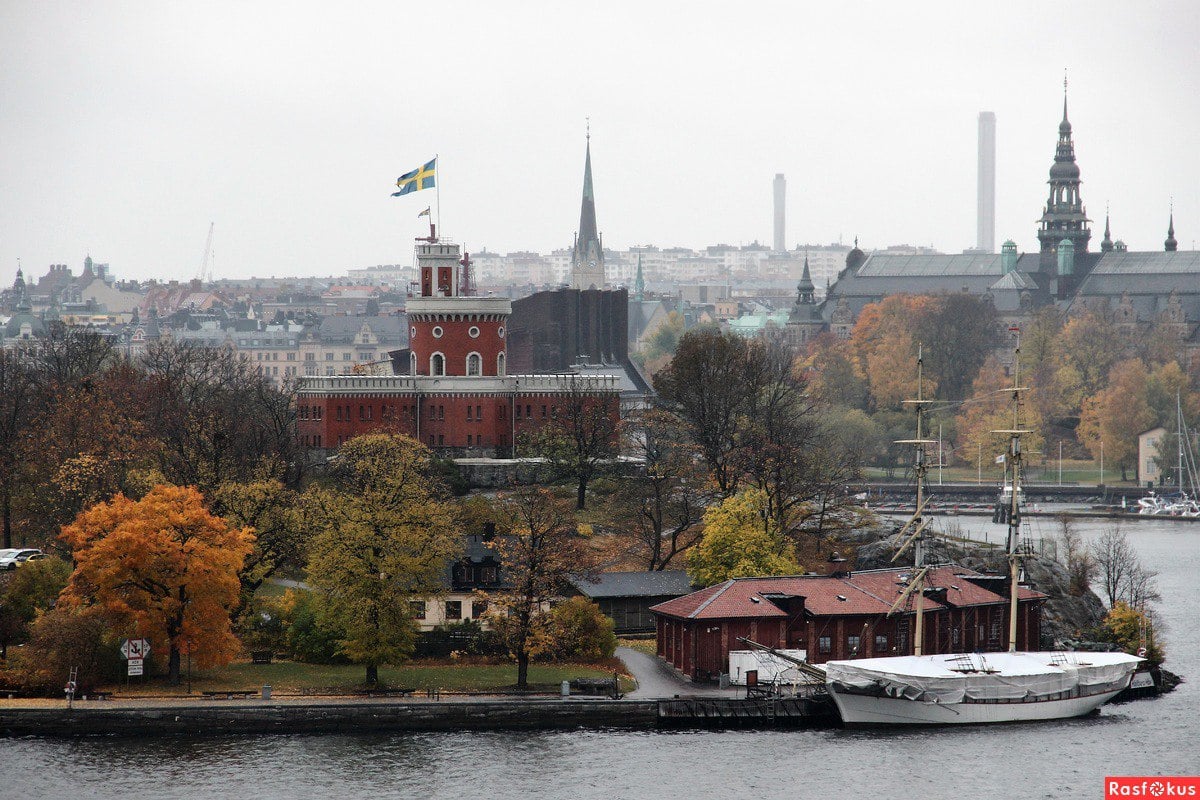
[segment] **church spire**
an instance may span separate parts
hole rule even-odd
[[[1106,205],[1106,217],[1104,237],[1101,243],[1101,250],[1105,253],[1111,252],[1114,248],[1114,244],[1111,238],[1110,223],[1110,219],[1109,212]]]
[[[604,288],[604,277],[603,249],[600,242],[596,220],[595,202],[590,151],[590,119],[587,134],[584,179],[579,229],[572,256],[571,287],[577,289]]]
[[[1071,126],[1067,111],[1067,81],[1064,75],[1064,106],[1054,160],[1049,172],[1049,194],[1039,226],[1038,235],[1041,253],[1041,266],[1044,271],[1053,271],[1057,262],[1057,247],[1063,239],[1070,239],[1077,255],[1087,253],[1091,235],[1090,226],[1080,195],[1080,170],[1075,157]]]
[[[1173,220],[1173,203],[1170,211],[1168,237],[1164,243],[1165,251],[1170,252],[1176,252],[1178,244],[1175,235]]]
[[[811,278],[808,255],[806,253],[801,277],[797,287],[798,292],[796,305],[810,305],[815,303],[815,287]]]

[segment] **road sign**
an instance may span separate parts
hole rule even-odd
[[[120,649],[122,656],[127,659],[141,659],[146,657],[150,651],[150,644],[148,640],[143,638],[123,639]]]
[[[144,663],[143,658],[128,658],[128,676],[138,676],[143,675]]]

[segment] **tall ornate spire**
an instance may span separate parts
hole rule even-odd
[[[638,258],[635,285],[635,299],[639,301],[644,300],[645,288],[645,284],[642,265],[642,257],[639,252]]]
[[[584,181],[579,229],[572,256],[571,287],[577,289],[604,288],[604,277],[603,249],[600,242],[596,220],[595,203],[590,152],[590,121],[589,119],[586,144]]]
[[[1067,81],[1064,75],[1064,104],[1054,162],[1049,172],[1049,194],[1039,226],[1038,236],[1041,247],[1041,264],[1044,271],[1054,271],[1057,260],[1056,253],[1059,242],[1066,238],[1072,241],[1077,256],[1087,252],[1091,234],[1089,221],[1082,203],[1080,192],[1080,170],[1076,162],[1072,134],[1072,127],[1067,114]]]
[[[1173,223],[1173,202],[1170,212],[1168,236],[1164,243],[1165,251],[1170,252],[1176,252],[1178,244],[1175,235]]]
[[[1114,244],[1111,238],[1109,210],[1106,205],[1106,217],[1104,237],[1101,243],[1101,251],[1105,253],[1111,252],[1114,248]]]
[[[815,302],[815,287],[812,281],[809,266],[808,254],[806,253],[801,277],[797,287],[798,291],[797,304],[810,305]]]

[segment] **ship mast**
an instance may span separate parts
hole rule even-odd
[[[1016,334],[1016,345],[1014,351],[1014,381],[1012,389],[1013,424],[1011,428],[993,431],[1010,437],[1005,467],[1005,481],[1011,488],[1007,518],[1008,525],[1007,550],[1010,569],[1010,591],[1009,652],[1015,652],[1017,648],[1018,592],[1020,572],[1020,561],[1023,555],[1020,551],[1020,482],[1022,458],[1020,435],[1031,432],[1020,428],[1021,392],[1027,391],[1027,387],[1021,387],[1019,378],[1020,330],[1015,325],[1009,329]]]
[[[892,559],[893,563],[911,544],[914,548],[914,576],[890,610],[889,615],[905,602],[910,594],[915,594],[915,617],[913,655],[922,656],[923,649],[924,583],[928,568],[925,564],[925,529],[929,521],[923,518],[924,507],[927,501],[924,494],[925,480],[928,468],[926,456],[926,445],[933,444],[933,440],[924,439],[924,414],[926,406],[934,401],[923,398],[923,359],[922,348],[919,344],[917,364],[917,399],[903,402],[915,408],[917,420],[916,439],[897,440],[898,444],[914,444],[914,470],[916,481],[916,502],[914,514],[899,533],[903,537],[911,527],[914,532],[897,550]]]

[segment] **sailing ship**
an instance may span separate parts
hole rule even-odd
[[[1165,516],[1200,517],[1200,485],[1195,455],[1192,448],[1191,439],[1182,410],[1181,397],[1177,392],[1177,407],[1176,434],[1178,441],[1178,458],[1176,470],[1177,492],[1174,496],[1164,496],[1150,492],[1148,496],[1138,500],[1138,514]]]
[[[910,402],[917,412],[917,437],[906,442],[914,445],[917,500],[913,517],[901,528],[902,543],[892,560],[914,546],[914,574],[892,607],[893,613],[914,597],[915,630],[913,655],[826,662],[826,686],[845,725],[926,725],[973,724],[1060,719],[1088,715],[1128,686],[1135,670],[1144,659],[1122,653],[1055,651],[1017,651],[1020,563],[1026,553],[1020,540],[1021,510],[1021,435],[1028,432],[1020,428],[1021,387],[1019,381],[1019,364],[1014,358],[1013,421],[1011,428],[994,432],[1008,436],[1005,483],[1011,488],[1002,501],[1007,505],[999,516],[1008,524],[1009,598],[1008,652],[922,655],[924,582],[930,568],[925,562],[924,542],[930,519],[924,517],[925,447],[932,442],[923,438],[923,414],[930,402],[922,397],[922,358],[918,353],[918,398]],[[1019,357],[1019,331],[1016,352]]]

